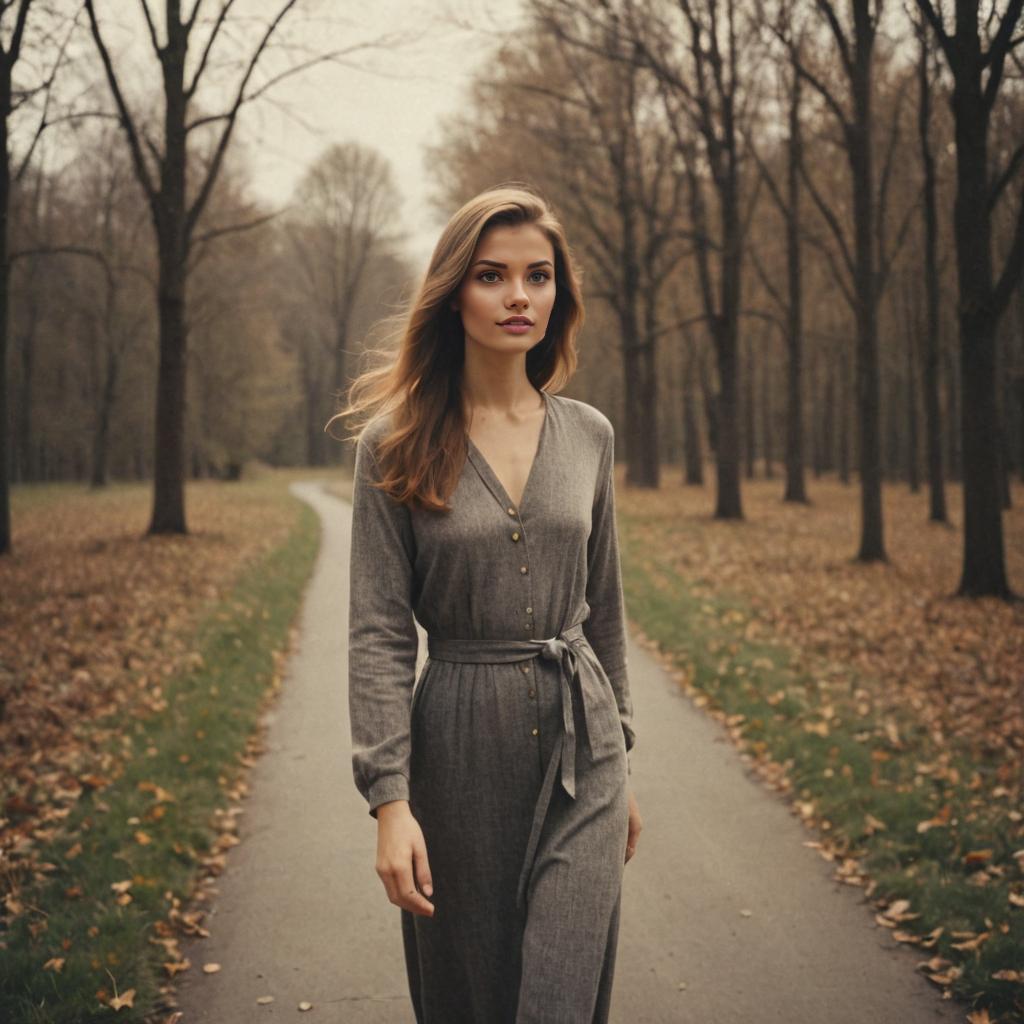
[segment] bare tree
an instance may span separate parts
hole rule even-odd
[[[932,93],[937,76],[933,70],[934,48],[930,45],[927,27],[922,19],[914,23],[919,46],[918,67],[918,134],[922,168],[922,213],[924,232],[923,271],[926,295],[926,310],[923,340],[922,392],[924,398],[930,521],[947,522],[942,453],[942,426],[939,398],[939,368],[940,342],[939,327],[940,303],[938,257],[938,229],[936,161],[932,145]]]
[[[841,142],[849,166],[853,243],[849,242],[840,214],[805,169],[804,178],[809,193],[833,239],[839,262],[831,252],[826,255],[835,268],[836,281],[853,310],[856,324],[856,389],[861,506],[861,533],[857,561],[886,561],[881,494],[881,459],[878,333],[878,304],[896,256],[910,226],[913,207],[908,206],[890,247],[886,248],[887,199],[898,146],[902,90],[895,101],[880,173],[876,173],[875,50],[886,0],[850,0],[848,22],[844,22],[832,0],[813,0],[813,4],[833,43],[843,88],[839,88],[793,47],[787,18],[772,26],[789,51],[798,73],[815,91],[840,128]]]
[[[784,224],[786,253],[786,290],[784,295],[773,285],[754,248],[750,249],[752,260],[759,278],[780,309],[784,318],[787,348],[785,462],[784,502],[807,503],[804,469],[805,460],[803,430],[803,374],[804,318],[801,203],[804,144],[802,118],[803,80],[797,68],[798,57],[802,44],[801,34],[788,27],[786,60],[780,61],[779,78],[787,120],[787,133],[785,143],[785,184],[781,184],[750,139],[749,146]],[[783,10],[781,17],[793,17],[789,8]]]
[[[27,34],[34,0],[1,0],[0,5],[0,556],[11,551],[11,532],[9,481],[10,467],[10,442],[8,436],[8,404],[7,355],[10,312],[10,281],[9,220],[12,183],[17,182],[28,167],[37,142],[49,124],[54,123],[50,110],[50,96],[55,79],[64,62],[69,32],[62,31],[64,18],[37,4],[35,9],[47,23],[46,32],[59,42],[50,46],[50,59],[42,61],[41,70],[32,82],[25,84],[15,83],[15,70],[30,45]],[[12,167],[12,118],[23,109],[42,109],[34,120],[29,140],[19,162]]]
[[[330,381],[319,380],[319,387],[331,386],[344,390],[352,341],[353,318],[364,291],[373,261],[394,249],[399,237],[397,233],[401,201],[388,160],[376,151],[353,141],[331,146],[309,167],[296,188],[294,208],[288,231],[305,299],[321,313],[328,326],[324,349],[330,365]],[[314,410],[321,411],[325,391],[313,402]],[[322,445],[319,452],[309,452],[312,461],[319,462],[323,452]],[[315,436],[323,439],[322,429]]]
[[[739,402],[739,341],[745,244],[760,181],[749,191],[744,189],[745,131],[756,105],[757,23],[735,0],[678,0],[674,14],[647,0],[628,0],[621,20],[629,35],[632,57],[654,74],[688,179],[700,295],[716,358],[719,388],[715,403],[717,488],[715,518],[741,518]],[[709,211],[707,192],[714,203]]]
[[[1019,205],[1014,230],[1000,270],[995,270],[993,254],[993,215],[1024,163],[1024,140],[1017,145],[1002,168],[990,166],[990,131],[992,115],[1004,81],[1007,58],[1024,40],[1021,29],[1024,0],[1007,0],[1001,9],[997,0],[985,4],[988,13],[983,16],[981,0],[955,0],[951,29],[942,9],[928,0],[916,0],[919,10],[930,25],[953,78],[952,98],[957,164],[954,222],[958,268],[964,527],[963,561],[959,595],[1013,597],[1006,575],[999,462],[1000,431],[996,397],[996,346],[999,323],[1024,272],[1024,202]],[[995,26],[990,38],[985,38],[989,26]]]
[[[96,12],[96,0],[84,0],[90,28],[132,158],[134,171],[148,201],[157,239],[158,267],[159,368],[156,400],[154,489],[150,533],[186,533],[184,502],[186,365],[187,361],[186,283],[190,249],[197,238],[197,227],[216,184],[242,108],[264,94],[285,77],[359,49],[358,45],[314,56],[264,75],[259,71],[281,26],[296,6],[298,0],[278,0],[275,14],[262,23],[240,15],[232,17],[235,0],[222,0],[213,18],[200,21],[203,0],[194,0],[191,13],[183,17],[181,0],[164,0],[162,39],[149,0],[138,0],[152,52],[159,63],[164,109],[161,139],[154,139],[139,117],[133,113]],[[226,108],[214,113],[193,113],[198,89],[213,67],[223,67],[231,46],[247,48]],[[205,164],[194,187],[188,182],[189,158],[204,130],[214,133]],[[238,224],[215,232],[243,228]]]

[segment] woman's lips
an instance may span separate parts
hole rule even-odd
[[[522,315],[515,315],[507,317],[505,321],[498,322],[498,326],[513,334],[521,334],[525,333],[533,327],[533,322],[528,316]]]

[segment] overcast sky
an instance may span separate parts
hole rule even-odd
[[[409,253],[419,269],[424,268],[441,227],[427,203],[433,182],[424,161],[424,144],[436,138],[440,118],[465,103],[470,76],[485,58],[489,44],[518,29],[521,14],[517,0],[496,3],[483,0],[326,0],[312,8],[319,12],[315,30],[325,36],[309,42],[326,50],[400,31],[409,39],[391,51],[367,50],[349,58],[358,68],[320,65],[282,83],[273,93],[274,102],[247,109],[244,131],[256,193],[276,205],[286,202],[297,179],[319,152],[336,141],[357,140],[379,150],[392,164],[398,188],[405,198],[403,222],[410,238]],[[269,11],[277,7],[280,0],[265,0]]]

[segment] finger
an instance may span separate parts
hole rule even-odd
[[[393,903],[397,903],[397,888],[393,874],[388,871],[378,871],[379,876],[384,886],[389,900]]]
[[[433,905],[422,895],[416,889],[413,879],[411,864],[406,864],[396,872],[396,881],[400,906],[414,913],[432,916],[433,912]]]
[[[414,872],[419,889],[429,898],[433,893],[432,879],[425,845],[417,843],[413,850]]]

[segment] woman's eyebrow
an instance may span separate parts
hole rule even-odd
[[[507,264],[502,262],[488,259],[479,259],[472,265],[484,264],[507,270]],[[528,269],[546,265],[553,266],[552,261],[544,259],[533,262],[527,265]]]

